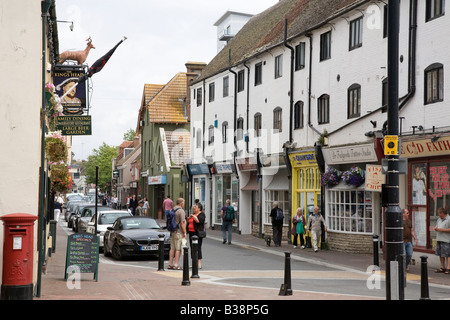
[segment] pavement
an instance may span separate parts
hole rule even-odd
[[[49,258],[41,279],[40,296],[34,297],[34,301],[55,300],[182,300],[186,299],[199,301],[214,300],[226,301],[247,300],[284,301],[295,300],[353,300],[376,299],[368,297],[323,293],[316,293],[294,290],[292,295],[279,295],[280,289],[271,289],[231,285],[222,283],[204,281],[207,273],[203,270],[199,270],[200,279],[189,278],[189,285],[183,285],[183,271],[167,270],[167,261],[165,261],[165,271],[157,271],[158,268],[142,267],[142,263],[133,265],[122,263],[109,263],[101,256],[98,271],[98,278],[96,282],[92,273],[82,273],[79,279],[68,279],[73,281],[65,281],[64,274],[66,260],[67,234],[62,226],[66,224],[62,222],[57,227],[56,243],[55,250]],[[291,259],[303,259],[313,263],[330,265],[356,271],[366,272],[368,267],[373,264],[373,256],[369,255],[345,253],[331,250],[321,250],[316,253],[311,249],[294,248],[289,243],[282,243],[281,247],[267,246],[265,241],[251,235],[242,235],[233,233],[233,245],[253,248],[284,256],[285,252],[291,252]],[[450,275],[434,273],[434,266],[428,266],[428,280],[430,284],[450,285]],[[407,280],[420,282],[421,268],[420,259],[410,267],[410,271],[407,275]],[[207,229],[207,237],[222,242],[221,230],[215,230]],[[382,275],[385,262],[380,255],[380,266]],[[280,286],[283,282],[283,272],[280,272]]]

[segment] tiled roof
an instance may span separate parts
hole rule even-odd
[[[152,97],[148,103],[149,117],[149,121],[153,123],[186,123],[187,119],[185,116],[185,110],[187,83],[186,72],[180,72],[164,86]],[[156,90],[156,87],[152,88]]]
[[[251,18],[228,44],[211,61],[205,68],[195,82],[199,82],[218,73],[225,71],[230,66],[235,66],[256,55],[283,43],[284,37],[285,19],[288,19],[288,30],[287,39],[309,32],[325,23],[326,21],[342,12],[347,8],[351,6],[369,2],[369,0],[281,0],[273,6]],[[230,50],[231,52],[231,62],[230,59]]]
[[[144,87],[143,104],[146,105],[147,105],[164,86],[165,85],[153,84],[145,84]]]

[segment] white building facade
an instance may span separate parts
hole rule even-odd
[[[309,213],[314,206],[319,206],[328,223],[328,247],[351,252],[371,252],[373,234],[383,237],[383,209],[381,202],[383,139],[387,117],[387,7],[383,1],[355,1],[342,5],[343,1],[311,1],[304,7],[297,1],[285,0],[251,19],[228,45],[208,65],[198,80],[191,85],[192,163],[208,163],[212,169],[210,191],[213,212],[212,224],[220,225],[219,211],[226,198],[230,198],[240,215],[234,229],[242,233],[267,234],[271,232],[269,215],[272,203],[276,200],[285,212],[285,232],[290,229],[290,219],[298,207]],[[401,1],[399,69],[401,157],[408,160],[407,171],[400,176],[400,206],[411,210],[413,224],[421,237],[416,250],[432,253],[436,236],[429,229],[437,220],[437,207],[447,207],[449,131],[447,121],[449,113],[445,106],[445,94],[448,84],[445,80],[445,66],[449,61],[445,44],[450,22],[443,1]],[[360,185],[350,185],[341,180],[337,185],[320,184],[322,175],[330,167],[342,173],[352,168],[361,169],[365,178]],[[427,186],[420,200],[413,189],[415,170],[423,173],[423,184]],[[227,165],[228,173],[222,173],[223,166]],[[283,35],[287,16],[287,34]],[[322,5],[321,12],[314,9]]]

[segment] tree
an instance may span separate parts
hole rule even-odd
[[[123,138],[124,141],[133,141],[136,133],[135,130],[134,130],[130,128],[124,135]]]
[[[101,191],[106,191],[109,189],[112,177],[112,159],[117,157],[118,149],[117,147],[107,145],[104,141],[103,144],[97,149],[93,149],[93,154],[89,156],[87,161],[84,163],[85,173],[87,177],[86,182],[89,183],[95,184],[96,176],[96,166],[99,166],[98,181],[98,186]]]

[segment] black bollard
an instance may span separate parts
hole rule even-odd
[[[379,254],[378,250],[379,244],[378,239],[378,235],[374,234],[373,237],[373,253],[374,265],[379,267]]]
[[[159,234],[158,237],[159,237],[158,248],[158,259],[158,271],[164,271],[164,245],[165,235],[163,234]]]
[[[284,295],[284,296],[293,294],[291,284],[291,267],[290,262],[291,264],[290,252],[285,252],[285,265],[284,282],[281,286],[280,290],[279,295]]]
[[[430,300],[429,293],[428,279],[427,260],[428,256],[421,256],[421,296],[420,300]]]
[[[189,262],[188,251],[188,247],[183,247],[183,278],[182,285],[185,286],[190,286],[189,273]]]
[[[191,278],[200,278],[200,276],[198,274],[198,236],[194,235],[193,237],[192,235],[192,246],[191,250],[192,260],[192,274]]]

